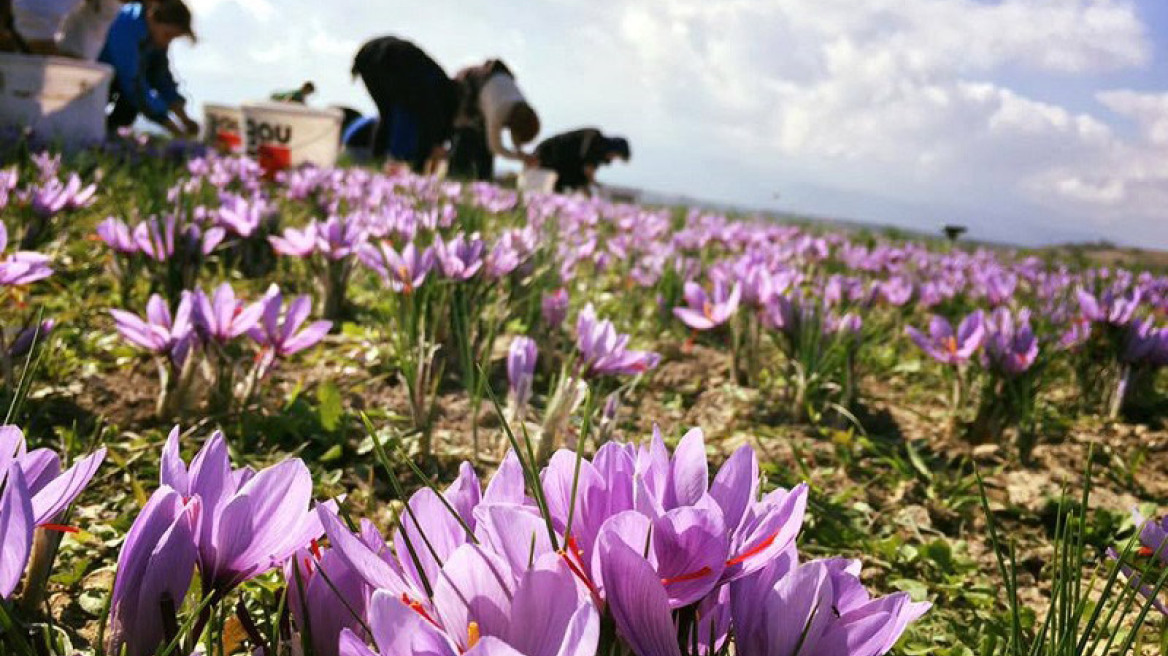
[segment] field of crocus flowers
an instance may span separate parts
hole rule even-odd
[[[1166,651],[1168,512],[1168,277],[1155,271],[1073,265],[1047,254],[969,248],[706,213],[615,204],[581,197],[523,196],[497,186],[382,174],[358,167],[267,172],[251,161],[141,138],[63,157],[19,139],[5,142],[0,174],[3,424],[0,433],[0,654],[403,656],[473,654],[540,656],[735,654],[742,656],[1148,654]]]

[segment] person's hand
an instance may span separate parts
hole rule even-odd
[[[384,173],[388,175],[393,176],[404,174],[410,172],[410,167],[408,163],[390,159],[384,164]]]
[[[540,167],[540,161],[538,157],[534,154],[524,154],[523,157],[523,161],[525,168],[531,169]]]
[[[172,119],[168,117],[162,125],[170,135],[177,138],[184,136],[184,130]]]
[[[189,117],[183,115],[182,119],[183,127],[188,136],[197,136],[200,127],[198,123]]]

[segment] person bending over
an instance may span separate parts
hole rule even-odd
[[[456,75],[461,97],[458,114],[455,120],[455,130],[450,169],[452,175],[479,180],[491,180],[494,176],[494,157],[498,156],[532,165],[535,159],[523,152],[523,146],[533,141],[540,131],[540,119],[517,85],[514,74],[501,60],[489,60],[483,64],[462,70]],[[504,131],[509,132],[514,147],[507,147],[503,135]]]
[[[182,37],[195,39],[191,24],[191,12],[181,0],[156,0],[148,5],[136,4],[127,5],[119,14],[111,27],[108,40],[98,59],[116,69],[111,89],[112,110],[107,119],[107,128],[111,131],[130,126],[141,113],[176,136],[198,134],[198,124],[186,113],[186,101],[180,94],[169,65],[168,48],[173,41]]]
[[[272,93],[270,97],[271,101],[301,104],[306,104],[307,99],[315,93],[316,89],[315,84],[311,81],[306,81],[298,88],[293,90],[279,91]]]
[[[554,136],[540,143],[534,152],[539,167],[555,171],[558,175],[555,191],[560,192],[582,190],[589,193],[592,185],[596,184],[595,176],[598,168],[619,159],[628,162],[631,155],[629,141],[620,137],[607,137],[599,129],[585,128]]]
[[[447,155],[446,144],[450,138],[457,101],[457,88],[439,64],[413,43],[396,37],[386,36],[371,40],[363,45],[355,57],[352,74],[361,78],[378,109],[379,117],[373,135],[372,155],[377,161],[389,157],[399,162],[406,163],[417,173],[432,173]]]

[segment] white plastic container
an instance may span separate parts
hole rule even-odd
[[[521,192],[525,194],[535,193],[544,194],[549,194],[554,192],[556,183],[559,175],[553,170],[538,168],[529,168],[523,170],[520,174],[518,180],[518,187]]]
[[[324,167],[335,166],[340,148],[340,140],[343,112],[336,108],[317,109],[291,103],[259,102],[243,104],[242,109],[245,126],[245,141],[248,154],[259,159],[268,168],[281,168],[309,163]]]
[[[204,107],[204,142],[231,154],[241,154],[246,150],[245,133],[245,120],[241,107],[210,103],[206,103]]]
[[[67,148],[75,148],[102,141],[105,136],[105,108],[108,102],[113,69],[105,64],[62,58],[0,53],[0,125],[30,128],[40,137],[59,142]]]

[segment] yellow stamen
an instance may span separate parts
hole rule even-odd
[[[478,623],[471,621],[468,626],[468,649],[475,647],[481,638],[480,631]]]

